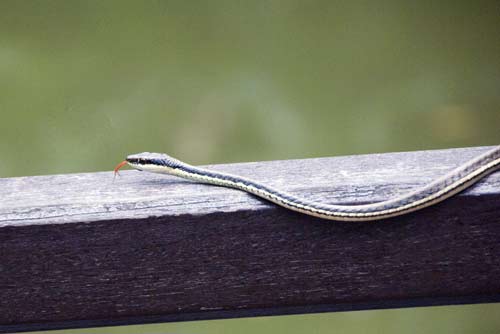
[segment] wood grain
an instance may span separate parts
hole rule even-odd
[[[287,211],[242,192],[225,188],[197,184],[177,178],[126,170],[114,182],[112,172],[42,176],[0,179],[0,328],[2,332],[107,325],[378,308],[500,301],[500,173],[492,174],[472,188],[440,204],[406,216],[369,223],[330,222]],[[209,166],[214,169],[256,179],[305,197],[331,203],[361,204],[391,198],[428,182],[489,148],[473,148],[235,164]]]

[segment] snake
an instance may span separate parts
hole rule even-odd
[[[197,182],[242,190],[288,209],[311,216],[329,220],[346,221],[354,222],[359,221],[373,221],[402,215],[422,209],[442,201],[462,191],[496,170],[500,168],[500,146],[497,146],[488,151],[459,166],[443,176],[423,186],[391,199],[369,204],[339,205],[322,203],[293,195],[287,192],[247,178],[194,166],[181,161],[166,154],[145,152],[127,156],[125,160],[115,167],[115,176],[121,167],[127,164],[136,170],[172,175]]]

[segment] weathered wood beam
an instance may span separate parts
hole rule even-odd
[[[288,211],[236,190],[198,184],[172,177],[126,170],[114,182],[112,172],[42,176],[0,179],[0,332],[121,324],[379,308],[500,301],[500,173],[492,174],[472,188],[440,204],[406,216],[376,222],[354,223],[325,221]],[[474,148],[221,165],[215,165],[210,168],[253,178],[302,196],[330,203],[367,203],[391,198],[428,182],[488,149]]]

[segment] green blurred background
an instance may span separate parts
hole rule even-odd
[[[195,164],[267,160],[500,144],[500,5],[498,1],[222,1],[12,1],[0,0],[0,177],[110,170],[128,154],[144,151],[165,152]],[[499,304],[361,312],[171,324],[140,328],[145,331],[187,333],[252,332],[325,333],[339,328],[343,333],[417,333],[433,331],[443,333],[496,333],[500,331]],[[132,333],[140,330],[136,327],[128,327]]]

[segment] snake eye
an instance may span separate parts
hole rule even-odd
[[[126,159],[129,163],[138,164],[143,164],[143,160],[145,159],[137,158],[128,158]]]

